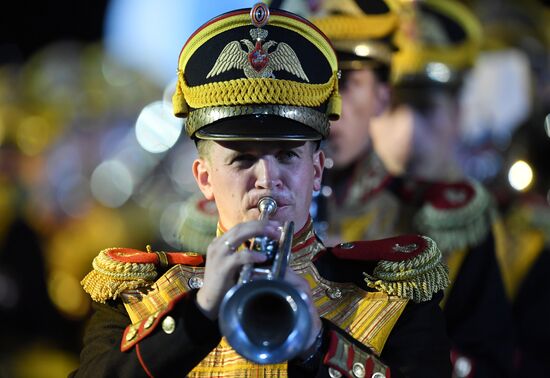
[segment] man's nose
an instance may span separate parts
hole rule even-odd
[[[267,157],[259,160],[256,169],[256,182],[255,187],[261,189],[271,189],[278,188],[282,187],[281,172],[280,168],[279,163],[275,158],[271,157]]]

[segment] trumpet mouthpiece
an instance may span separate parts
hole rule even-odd
[[[269,216],[276,212],[277,206],[277,204],[275,200],[271,197],[266,196],[261,198],[258,203],[258,208],[260,212],[260,219],[264,219]]]

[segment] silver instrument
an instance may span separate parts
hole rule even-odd
[[[278,363],[292,359],[306,348],[306,343],[311,331],[312,326],[307,304],[304,298],[305,294],[300,292],[283,279],[290,257],[294,226],[294,222],[285,222],[279,242],[265,237],[257,237],[253,239],[250,249],[267,254],[268,258],[265,263],[243,266],[237,284],[228,291],[220,305],[219,324],[221,332],[235,351],[249,360],[259,364],[269,364]],[[264,197],[259,200],[260,219],[266,219],[276,211],[277,205],[272,197]]]

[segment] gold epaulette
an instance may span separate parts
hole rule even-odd
[[[84,289],[95,302],[104,303],[110,299],[116,299],[123,291],[128,290],[149,287],[157,276],[157,267],[164,268],[177,264],[192,265],[200,265],[203,261],[202,256],[192,252],[152,252],[148,245],[147,252],[126,248],[111,248],[103,250],[92,260],[93,270],[87,274],[81,282]]]
[[[445,253],[479,244],[489,233],[496,218],[496,211],[493,205],[492,197],[480,183],[473,181],[465,181],[453,183],[436,183],[429,186],[425,192],[425,203],[415,216],[414,222],[419,232],[428,235],[436,241],[440,249]]]
[[[343,243],[333,248],[333,254],[342,259],[370,261],[378,261],[372,273],[364,273],[365,281],[369,287],[376,289],[389,295],[393,295],[416,302],[422,302],[430,300],[435,293],[446,288],[449,284],[448,269],[442,262],[442,255],[435,242],[428,237],[417,235],[404,235],[396,237],[378,240],[349,243]]]

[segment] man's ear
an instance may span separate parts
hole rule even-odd
[[[193,174],[199,188],[207,200],[214,200],[214,196],[210,179],[210,167],[208,163],[205,159],[199,158],[194,160],[192,167]]]
[[[314,171],[313,184],[313,190],[318,192],[321,188],[322,176],[324,168],[325,162],[325,156],[323,151],[320,149],[315,151],[313,157],[313,167]]]

